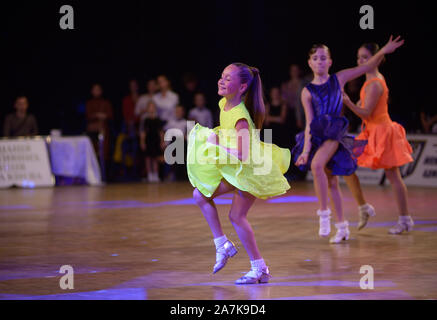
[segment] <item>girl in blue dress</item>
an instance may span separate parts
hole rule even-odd
[[[306,123],[305,131],[300,133],[296,137],[296,145],[293,149],[292,154],[296,165],[302,170],[311,169],[314,179],[315,191],[319,201],[319,209],[316,213],[319,217],[319,235],[325,237],[329,235],[331,230],[330,221],[331,210],[328,206],[328,193],[331,200],[331,206],[336,214],[337,221],[335,225],[337,229],[336,235],[330,239],[330,243],[339,243],[343,240],[348,240],[350,234],[348,224],[343,215],[342,197],[338,182],[338,175],[347,176],[355,172],[357,167],[356,158],[363,150],[367,142],[362,140],[355,140],[353,136],[347,134],[348,121],[344,116],[340,116],[343,104],[342,97],[343,87],[347,82],[356,78],[377,67],[381,62],[385,55],[393,52],[405,42],[398,37],[394,41],[391,36],[386,45],[366,63],[357,67],[342,70],[332,75],[328,74],[332,63],[329,47],[322,45],[314,45],[310,50],[308,63],[314,74],[314,79],[302,91],[301,98],[305,113]]]

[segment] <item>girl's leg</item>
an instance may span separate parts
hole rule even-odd
[[[154,182],[160,182],[159,173],[159,164],[158,159],[157,157],[153,157],[151,163],[152,177]]]
[[[330,170],[325,170],[328,182],[328,186],[329,194],[331,202],[331,207],[333,208],[336,215],[337,221],[339,223],[344,221],[343,209],[342,202],[342,196],[341,191],[338,180],[338,177],[331,174]]]
[[[356,174],[354,172],[352,175],[343,177],[345,180],[349,189],[358,205],[359,213],[359,220],[357,228],[360,230],[365,227],[367,223],[370,216],[374,216],[376,215],[374,207],[366,202],[361,188],[360,182]]]
[[[213,268],[213,273],[220,271],[226,264],[229,258],[233,256],[237,253],[237,250],[232,242],[227,239],[223,232],[216,207],[213,201],[214,198],[220,195],[234,190],[235,188],[223,179],[214,193],[210,198],[205,197],[197,188],[193,191],[193,196],[196,202],[199,206],[206,219],[213,234],[215,246],[216,246],[216,262]]]
[[[403,181],[398,167],[394,167],[396,168],[386,169],[385,172],[386,176],[389,180],[393,188],[395,195],[395,197],[399,212],[399,215],[404,216],[409,215],[407,203],[407,189]]]
[[[388,178],[393,187],[398,208],[399,212],[399,216],[398,223],[394,227],[389,229],[389,234],[399,234],[405,231],[411,231],[414,225],[414,221],[409,214],[408,210],[407,197],[407,189],[403,181],[398,167],[393,168],[384,170],[387,178]]]
[[[152,158],[147,156],[145,160],[146,164],[147,175],[147,179],[149,182],[153,182],[152,164]]]
[[[218,238],[224,236],[222,229],[219,219],[217,209],[213,200],[216,197],[222,194],[227,193],[235,189],[235,188],[223,179],[212,196],[209,198],[205,197],[196,187],[193,193],[193,197],[196,202],[204,215],[213,234],[214,238]]]
[[[331,201],[331,205],[334,210],[336,214],[337,222],[335,225],[337,229],[335,236],[330,239],[330,243],[339,243],[344,240],[348,240],[349,238],[350,232],[348,228],[348,222],[344,218],[342,202],[342,195],[337,176],[332,175],[330,171],[326,170],[328,180],[329,192]]]
[[[314,180],[314,186],[317,197],[318,197],[320,209],[316,212],[319,217],[319,236],[324,237],[328,236],[331,230],[330,217],[331,212],[328,206],[328,180],[325,171],[326,165],[337,149],[338,147],[338,142],[330,140],[326,140],[323,144],[317,151],[312,161],[311,165],[311,169],[313,174]]]
[[[249,256],[251,265],[251,270],[244,276],[236,280],[235,284],[244,284],[265,283],[269,281],[270,277],[269,270],[262,257],[257,246],[253,230],[247,219],[247,215],[250,208],[253,204],[255,200],[255,197],[249,193],[238,190],[234,195],[231,210],[229,214],[229,217],[241,241]]]
[[[338,147],[338,141],[328,140],[327,139],[317,151],[313,159],[311,164],[311,168],[314,179],[315,192],[319,200],[320,210],[324,211],[328,209],[328,180],[326,175],[325,170],[326,165],[336,151]]]
[[[146,163],[146,168],[148,176],[152,171],[151,158],[152,157],[146,157],[145,161]]]
[[[261,255],[255,241],[254,233],[247,219],[247,215],[250,208],[254,202],[256,198],[252,195],[246,192],[238,190],[234,195],[231,209],[229,214],[229,218],[233,225],[242,243],[248,254],[251,261],[261,259]]]
[[[360,182],[356,174],[354,173],[351,175],[347,176],[343,176],[344,179],[355,200],[358,204],[360,206],[365,205],[366,203],[361,187]]]

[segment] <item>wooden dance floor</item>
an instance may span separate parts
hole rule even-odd
[[[412,233],[395,236],[387,233],[388,228],[397,220],[395,202],[389,187],[363,186],[367,200],[376,207],[377,214],[365,229],[357,231],[357,207],[346,187],[342,186],[345,202],[345,214],[351,225],[351,239],[346,243],[334,245],[318,237],[317,203],[311,183],[295,183],[286,195],[267,201],[257,200],[249,215],[261,252],[273,276],[269,284],[238,286],[233,282],[248,271],[250,266],[248,257],[227,217],[232,194],[223,195],[216,201],[226,235],[239,246],[239,253],[216,275],[211,274],[215,258],[215,249],[210,231],[199,209],[192,200],[192,189],[189,183],[137,184],[111,185],[103,187],[76,186],[25,190],[21,189],[0,190],[0,299],[184,299],[437,299],[437,189],[425,188],[409,188],[409,203],[416,226]],[[360,267],[370,265],[374,271],[374,289],[361,289],[360,284]],[[60,289],[60,281],[64,274],[59,272],[62,265],[70,265],[74,272],[74,289]]]

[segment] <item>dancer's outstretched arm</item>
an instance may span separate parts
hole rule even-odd
[[[390,38],[386,45],[379,50],[375,55],[364,64],[356,67],[352,68],[345,69],[340,71],[336,74],[342,89],[346,83],[374,69],[381,63],[383,59],[385,54],[393,53],[398,47],[403,46],[404,40],[400,40],[400,36],[393,40],[393,36],[390,36]]]

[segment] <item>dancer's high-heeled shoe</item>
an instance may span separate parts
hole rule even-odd
[[[359,212],[359,220],[357,228],[360,230],[365,227],[367,223],[370,216],[375,216],[376,214],[375,210],[373,206],[369,204],[367,204],[362,207],[360,207]]]
[[[342,242],[343,240],[345,241],[349,239],[350,233],[349,229],[348,228],[349,225],[347,221],[346,221],[339,223],[335,224],[337,231],[336,235],[330,239],[330,243],[334,243],[336,244]]]
[[[229,240],[227,240],[221,247],[217,249],[216,254],[216,263],[214,266],[213,270],[213,274],[214,274],[221,270],[226,264],[229,258],[235,256],[238,252],[234,244]]]
[[[268,283],[270,278],[271,278],[268,267],[266,267],[260,270],[253,269],[251,270],[242,277],[236,280],[235,283],[240,285],[243,284],[249,284],[264,283]]]
[[[397,223],[394,227],[390,228],[388,232],[391,234],[400,234],[404,232],[404,231],[408,232],[412,230],[414,225],[414,222],[411,216],[399,216],[399,219]]]

